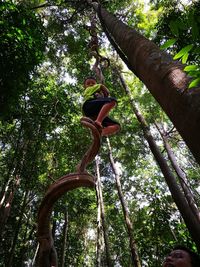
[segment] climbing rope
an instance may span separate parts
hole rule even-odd
[[[89,54],[90,56],[95,58],[95,62],[93,66],[92,67],[93,72],[96,74],[96,77],[99,82],[103,84],[104,82],[104,78],[102,70],[109,67],[110,66],[110,62],[108,58],[103,56],[99,53],[99,43],[98,36],[97,19],[96,14],[92,14],[90,17],[90,26],[86,26],[86,29],[89,31],[91,38],[88,45],[89,50]]]

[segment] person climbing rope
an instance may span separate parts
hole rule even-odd
[[[83,109],[83,113],[84,115],[92,120],[91,122],[95,124],[95,125],[101,133],[102,136],[106,136],[115,134],[116,133],[120,130],[120,124],[114,120],[109,117],[108,116],[109,112],[116,106],[117,102],[118,101],[114,98],[109,96],[109,92],[105,85],[101,84],[97,84],[96,79],[93,77],[89,77],[85,79],[84,84],[85,91],[84,92],[84,101],[82,109]]]

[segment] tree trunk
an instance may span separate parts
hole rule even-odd
[[[104,204],[103,200],[102,189],[100,177],[99,164],[99,160],[97,156],[96,158],[96,162],[97,180],[97,185],[96,185],[98,189],[97,188],[99,199],[101,210],[101,216],[103,232],[105,245],[106,257],[106,262],[108,267],[111,267],[112,265],[111,257],[110,254],[110,250],[108,238],[108,234],[106,222],[105,213]]]
[[[32,239],[33,237],[32,235],[35,229],[35,226],[33,226],[31,230],[30,229],[31,219],[32,211],[30,207],[26,215],[26,222],[24,222],[24,226],[25,230],[23,237],[21,240],[22,246],[21,244],[20,250],[20,254],[19,252],[20,258],[18,255],[18,261],[19,266],[23,266],[26,264],[24,263],[26,259],[29,260],[29,256],[28,256],[30,249],[29,243]],[[30,230],[30,233],[29,231]]]
[[[188,86],[189,78],[183,70],[184,66],[180,62],[174,61],[170,55],[163,51],[151,41],[146,38],[119,20],[103,8],[98,8],[98,4],[92,3],[93,7],[98,13],[103,28],[110,40],[114,41],[118,48],[122,52],[123,56],[127,59],[129,67],[147,87],[151,93],[158,102],[175,126],[193,154],[199,164],[200,164],[200,143],[199,139],[200,125],[200,87],[188,90]]]
[[[59,211],[55,210],[53,212],[53,217],[52,228],[51,233],[52,231],[52,238],[55,239],[55,235],[57,226],[57,220],[53,218],[57,218],[58,214],[58,212]]]
[[[112,153],[110,142],[108,137],[107,139],[107,142],[109,150],[109,157],[112,169],[115,176],[116,184],[119,198],[121,203],[124,216],[128,234],[129,238],[130,249],[131,253],[133,266],[137,267],[141,267],[141,265],[139,257],[137,250],[137,246],[135,241],[133,237],[133,226],[131,221],[130,218],[126,202],[123,195],[121,186],[120,177],[113,158]]]
[[[157,128],[163,140],[164,146],[166,150],[168,157],[179,179],[180,184],[182,188],[186,198],[191,209],[199,222],[200,224],[200,213],[199,211],[193,195],[188,185],[188,181],[187,177],[183,171],[182,171],[177,162],[174,154],[167,140],[167,136],[166,133],[161,131],[160,127],[156,124],[156,128]]]
[[[64,217],[65,221],[63,227],[63,241],[62,248],[61,263],[61,267],[64,267],[65,265],[66,248],[67,241],[68,227],[68,212],[66,207],[64,214]]]
[[[96,245],[96,267],[102,267],[102,261],[101,257],[103,249],[102,234],[103,231],[102,230],[101,212],[101,207],[99,193],[99,189],[97,185],[96,187],[97,203],[97,228]]]
[[[3,202],[6,202],[5,207],[4,206],[1,206],[0,213],[0,237],[3,233],[3,231],[7,221],[10,214],[11,207],[14,197],[16,191],[18,186],[19,186],[20,180],[18,176],[15,177],[14,185],[13,185],[10,193],[7,199],[8,200],[5,200],[7,191],[6,193],[5,191],[5,196],[3,196],[1,205],[2,204],[3,205]]]
[[[196,217],[191,210],[185,197],[179,186],[176,181],[176,179],[170,169],[160,150],[155,141],[145,120],[139,111],[136,107],[132,98],[131,95],[130,91],[125,82],[121,74],[119,73],[118,73],[123,87],[126,92],[129,96],[131,105],[136,116],[142,128],[145,137],[154,156],[156,161],[162,172],[165,178],[167,184],[171,193],[172,197],[178,208],[192,237],[198,249],[200,250],[200,225]]]
[[[33,259],[30,267],[31,267],[35,266],[36,260],[38,254],[39,248],[39,243],[37,243],[37,245]]]
[[[3,189],[0,195],[1,195],[0,206],[0,212],[1,214],[1,209],[4,204],[6,198],[7,192],[8,192],[11,181],[11,179],[12,178],[8,179],[7,183],[5,185],[5,189]]]
[[[15,251],[15,249],[17,242],[18,236],[21,226],[27,202],[28,192],[27,190],[24,195],[23,203],[22,204],[21,209],[20,213],[21,212],[19,219],[17,223],[16,230],[15,228],[15,233],[13,239],[12,244],[10,249],[9,258],[8,262],[6,266],[8,267],[12,267],[13,265],[13,259]]]

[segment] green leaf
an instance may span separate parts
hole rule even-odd
[[[165,49],[166,49],[174,44],[177,40],[176,38],[172,38],[174,39],[170,39],[164,43],[164,44],[160,46],[160,49],[164,50]]]
[[[187,61],[189,54],[188,52],[184,54],[182,58],[182,62],[184,65]]]
[[[8,37],[11,38],[13,37],[13,34],[9,33],[5,35]]]
[[[188,75],[194,78],[196,78],[200,77],[200,71],[198,70],[194,71],[192,71],[188,72]]]
[[[189,72],[190,71],[194,71],[198,69],[198,66],[196,65],[189,65],[188,67],[187,65],[184,69],[184,71]]]
[[[200,84],[200,78],[198,78],[194,80],[189,84],[189,88],[191,88],[195,87]]]
[[[188,45],[183,48],[175,55],[173,59],[175,60],[182,57],[183,56],[185,56],[183,55],[187,53],[193,48],[193,44],[189,44],[191,45]]]

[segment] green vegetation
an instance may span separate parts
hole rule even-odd
[[[58,178],[75,171],[77,165],[88,147],[91,138],[89,132],[80,125],[82,87],[83,79],[92,73],[91,68],[93,61],[89,53],[88,44],[91,37],[85,26],[89,24],[92,11],[84,1],[55,0],[46,2],[38,1],[16,1],[2,0],[0,6],[0,39],[1,43],[0,54],[0,88],[1,92],[0,105],[0,227],[0,266],[12,267],[32,266],[37,252],[37,212],[42,199],[49,185]],[[162,140],[155,126],[155,122],[162,125],[167,133],[168,140],[180,166],[188,178],[188,184],[195,197],[197,207],[200,203],[199,190],[199,180],[200,169],[178,133],[173,128],[172,124],[142,83],[132,74],[124,68],[98,25],[98,32],[100,43],[100,52],[110,58],[111,64],[110,68],[103,70],[105,82],[112,95],[118,99],[118,105],[112,115],[121,122],[122,128],[121,132],[111,138],[113,157],[122,170],[121,179],[122,188],[133,226],[133,232],[143,266],[153,267],[160,266],[168,250],[176,244],[184,244],[196,251],[196,247],[174,202],[163,176],[152,155],[139,123],[135,116],[128,97],[125,93],[115,69],[117,65],[122,72],[136,104],[145,118],[163,155],[167,160],[167,155]],[[193,79],[190,87],[197,86],[200,80],[199,59],[199,45],[200,1],[183,7],[174,1],[177,7],[172,9],[168,4],[173,1],[152,1],[149,10],[145,10],[141,1],[101,1],[104,6],[128,24],[142,32],[146,36],[154,39],[157,44],[168,51],[174,58],[188,64],[185,69]],[[67,218],[67,232],[65,254],[65,266],[95,266],[96,257],[97,207],[95,190],[81,188],[69,192],[56,202],[52,215],[52,227],[59,263],[61,262],[64,239],[64,226]],[[100,154],[101,161],[100,167],[111,257],[114,265],[126,267],[132,266],[129,248],[129,242],[122,210],[116,188],[114,176],[110,165],[106,140],[103,139]],[[95,163],[88,167],[89,172],[95,175]],[[11,208],[9,214],[5,217],[8,203]],[[102,262],[105,263],[105,250],[102,250]]]
[[[2,1],[0,8],[0,14],[1,18],[0,23],[1,27],[0,32],[0,40],[1,44],[0,57],[1,67],[0,71],[1,75],[1,97],[0,102],[1,110],[0,108],[1,117],[7,119],[20,116],[20,107],[18,103],[21,94],[25,94],[28,89],[29,83],[31,79],[30,75],[33,75],[35,68],[44,58],[43,53],[45,49],[45,32],[40,18],[27,7],[23,4],[17,5],[9,1]]]
[[[157,25],[158,27],[157,39],[161,44],[164,40],[165,43],[161,45],[161,49],[165,49],[169,48],[173,55],[175,60],[180,59],[183,64],[188,64],[185,70],[193,79],[189,86],[189,88],[195,87],[199,85],[200,81],[200,72],[199,68],[200,58],[200,50],[199,48],[200,34],[199,30],[200,26],[199,12],[200,12],[200,1],[194,1],[194,3],[188,6],[182,5],[180,9],[180,4],[176,4],[175,7],[171,5],[167,9],[164,9],[165,13],[164,13],[162,18]]]

